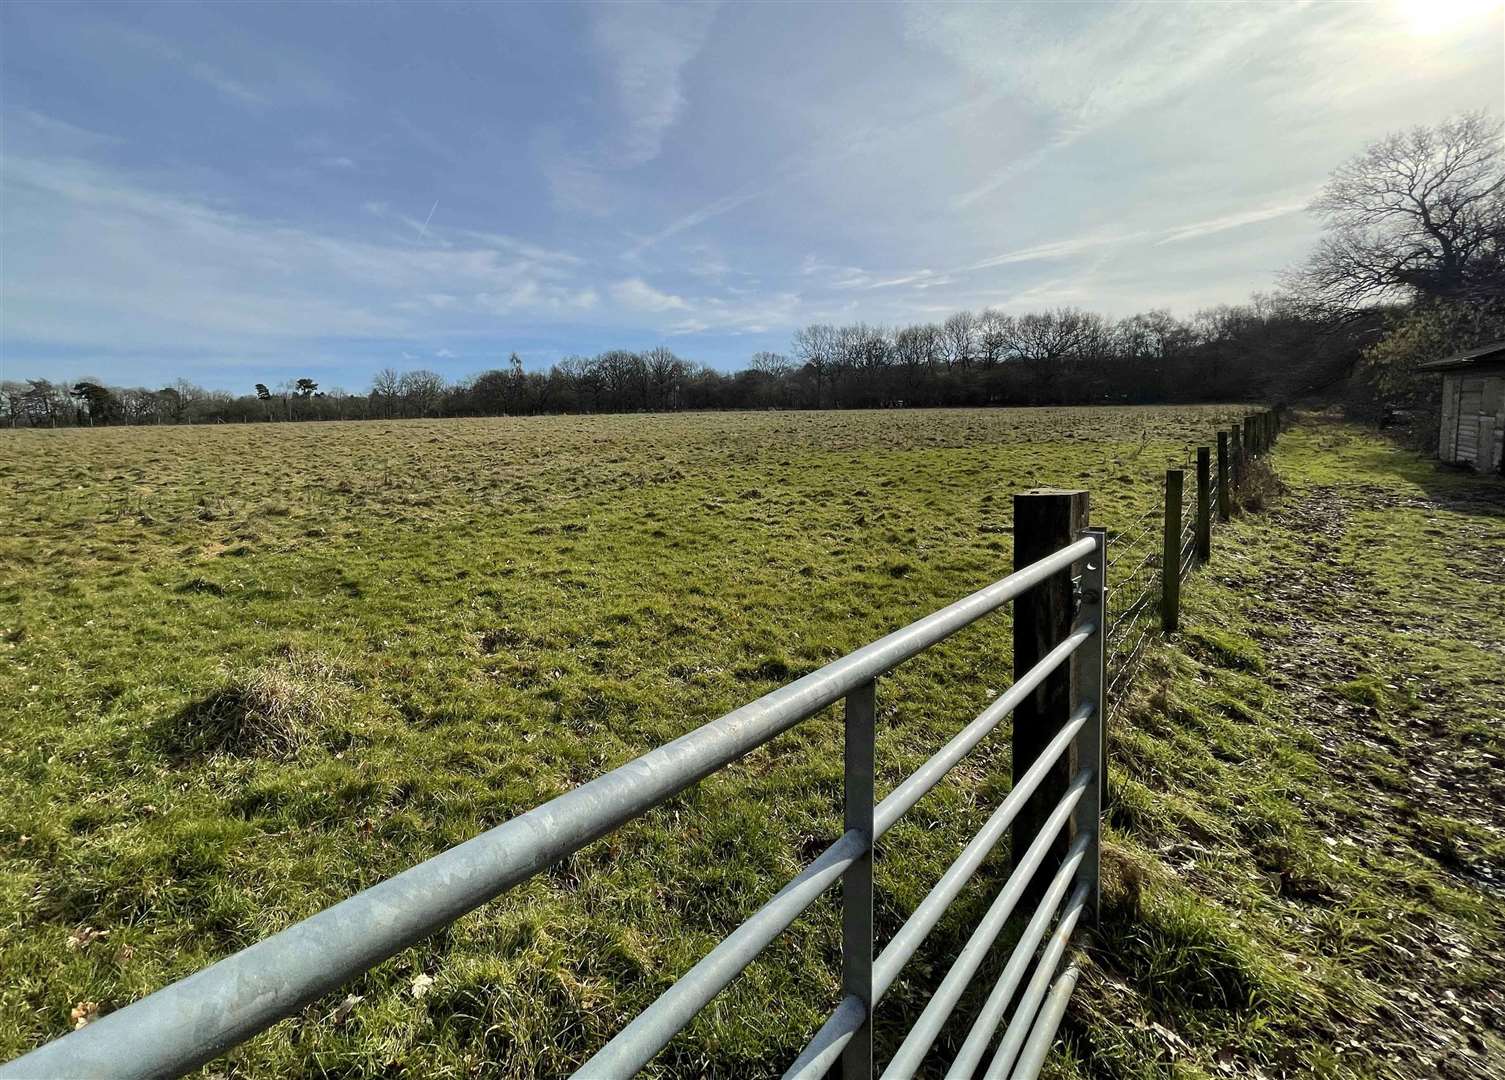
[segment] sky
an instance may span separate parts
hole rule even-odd
[[[1505,96],[1505,5],[1498,0],[1378,0],[1372,3],[896,3],[89,4],[8,2],[0,6],[0,377],[100,378],[113,385],[162,385],[180,377],[230,391],[299,376],[361,392],[379,367],[427,368],[453,379],[502,364],[514,350],[534,369],[570,354],[665,344],[686,358],[733,370],[759,349],[788,350],[793,329],[816,321],[905,324],[990,305],[1011,312],[1076,305],[1116,316],[1162,307],[1181,315],[1266,290],[1313,245],[1319,223],[1304,209],[1332,168],[1386,133],[1481,108],[1499,116]]]

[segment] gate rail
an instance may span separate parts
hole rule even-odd
[[[985,1076],[1034,1077],[1050,1048],[1078,970],[1056,974],[1078,921],[1097,912],[1103,753],[1106,532],[1076,527],[1056,531],[1062,545],[972,594],[599,777],[1,1067],[0,1077],[150,1077],[179,1075],[203,1064],[363,972],[845,698],[844,834],[583,1065],[576,1077],[621,1077],[638,1071],[816,898],[842,881],[842,1001],[785,1076],[818,1077],[839,1060],[847,1080],[873,1075],[871,1016],[878,1002],[998,841],[1012,828],[1013,871],[883,1074],[890,1079],[912,1075],[1022,899],[1037,905],[947,1076],[970,1076],[979,1064],[1043,941],[1044,948]],[[879,803],[873,798],[877,677],[1020,597],[1031,601],[1015,611],[1015,679],[1012,685]],[[1031,763],[1016,760],[1011,791],[875,960],[872,861],[874,843],[1015,709],[1015,753],[1024,734],[1043,749]],[[1086,494],[1079,492],[1015,496],[1016,530],[1024,500],[1050,500],[1027,505],[1085,522]],[[1036,662],[1022,661],[1021,632],[1044,642]],[[1020,552],[1041,541],[1015,534],[1017,566]]]

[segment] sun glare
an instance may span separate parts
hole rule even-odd
[[[1499,11],[1505,7],[1505,0],[1396,0],[1397,7],[1411,32],[1418,35],[1433,36],[1455,31],[1463,28],[1463,24],[1475,21],[1490,13]]]

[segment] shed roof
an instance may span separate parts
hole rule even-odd
[[[1448,357],[1418,365],[1417,371],[1444,371],[1487,364],[1491,366],[1496,362],[1505,363],[1505,341],[1498,341],[1493,343],[1460,352]]]

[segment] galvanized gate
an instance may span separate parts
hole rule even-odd
[[[627,1077],[642,1068],[818,896],[842,883],[842,1001],[785,1076],[818,1078],[839,1061],[847,1080],[873,1076],[872,1021],[883,995],[993,848],[1013,828],[1012,872],[882,1074],[895,1080],[915,1074],[1002,930],[1026,899],[1033,907],[1016,946],[945,1075],[1033,1078],[1048,1054],[1078,975],[1076,966],[1061,967],[1079,921],[1096,919],[1103,778],[1106,533],[1085,525],[1086,494],[1054,492],[1016,496],[1016,572],[974,593],[583,785],[0,1068],[0,1077],[148,1077],[181,1075],[220,1054],[835,703],[845,699],[845,818],[843,835],[578,1069],[580,1078]],[[878,802],[873,791],[877,677],[987,615],[1022,598],[1030,609],[1015,609],[1016,681],[931,758]],[[875,957],[872,857],[875,843],[1010,713],[1028,710],[1028,732],[1015,720],[1015,758],[1025,735],[1039,753],[1015,763],[1011,791],[899,930]],[[1047,532],[1020,534],[1025,520],[1054,523]],[[1021,643],[1038,642],[1026,670],[1020,670]],[[1043,545],[1045,552],[1021,565],[1020,552]],[[1007,1014],[1010,1019],[996,1047],[993,1039]]]

